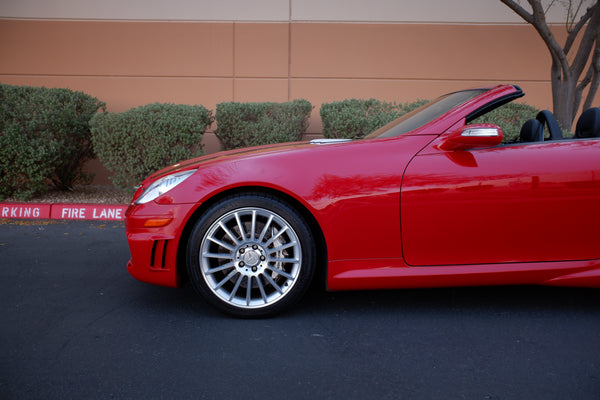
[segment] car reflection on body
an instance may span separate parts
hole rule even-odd
[[[485,285],[529,284],[600,287],[600,140],[600,109],[590,109],[580,118],[575,138],[564,139],[551,113],[545,111],[524,125],[519,142],[503,143],[502,128],[491,124],[471,124],[474,119],[523,95],[522,89],[511,84],[449,93],[377,130],[361,141],[321,140],[228,151],[189,160],[157,172],[143,182],[126,214],[126,230],[132,256],[127,269],[137,280],[177,288],[189,282],[213,307],[239,317],[270,316],[288,308],[302,298],[316,273],[325,277],[328,290],[350,290]]]

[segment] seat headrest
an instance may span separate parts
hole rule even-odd
[[[520,142],[540,142],[544,140],[544,128],[543,124],[539,121],[535,119],[531,119],[527,121],[522,127],[520,133]]]
[[[549,139],[552,140],[559,140],[563,138],[562,131],[559,125],[552,112],[548,110],[541,110],[535,118],[543,124],[541,125],[547,124],[549,133],[550,134]]]
[[[590,108],[582,113],[578,120],[576,125],[575,138],[589,138],[600,137],[600,108]]]

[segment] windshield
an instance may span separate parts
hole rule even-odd
[[[383,126],[365,137],[365,139],[371,139],[397,136],[414,130],[430,122],[459,105],[487,91],[489,89],[477,89],[457,92],[445,95],[414,110]]]

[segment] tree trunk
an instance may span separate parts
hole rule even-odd
[[[577,111],[576,91],[577,83],[573,77],[563,77],[562,81],[560,82],[558,91],[559,95],[554,104],[554,114],[561,127],[566,130],[570,130]],[[555,83],[553,80],[552,84],[554,87]]]
[[[576,114],[579,102],[577,98],[577,81],[573,76],[569,68],[566,72],[563,64],[561,64],[558,57],[553,57],[554,60],[551,69],[551,84],[553,104],[553,112],[558,122],[564,130],[570,130],[572,122]]]
[[[581,18],[577,24],[568,26],[569,35],[563,48],[558,44],[545,19],[545,12],[539,0],[527,0],[533,11],[529,12],[514,0],[500,0],[534,27],[544,41],[552,57],[551,76],[551,82],[553,102],[553,111],[557,120],[563,129],[570,130],[581,103],[583,89],[589,86],[589,91],[584,104],[584,109],[590,107],[595,97],[600,81],[600,0],[595,1]],[[570,64],[567,56],[573,44],[579,37],[578,48]],[[587,65],[588,70],[582,80],[582,75]],[[578,36],[583,31],[583,35]]]

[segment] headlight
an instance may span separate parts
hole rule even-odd
[[[153,200],[172,189],[181,183],[195,172],[197,170],[188,170],[179,172],[169,175],[163,177],[157,180],[150,185],[135,202],[137,204],[144,204]]]

